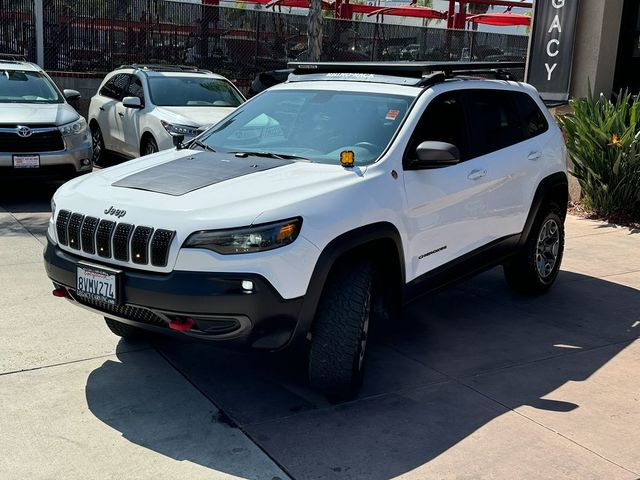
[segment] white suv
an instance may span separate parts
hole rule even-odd
[[[89,123],[92,135],[94,151],[94,162],[99,163],[107,150],[123,157],[132,158],[172,148],[185,139],[191,139],[228,114],[245,100],[239,90],[227,79],[209,71],[190,67],[159,65],[135,65],[121,67],[106,76],[97,93],[91,100],[89,111]]]
[[[67,101],[80,99],[80,93],[74,90],[65,90],[61,92],[48,75],[38,66],[24,60],[21,56],[0,54],[0,179],[20,177],[39,177],[47,179],[67,179],[92,171],[91,161],[92,155],[90,137],[87,128],[87,123]]]
[[[135,336],[144,329],[275,351],[293,345],[310,345],[309,374],[313,386],[333,397],[353,394],[362,376],[370,325],[385,317],[396,320],[396,307],[423,293],[502,263],[508,284],[521,292],[542,293],[554,283],[562,260],[568,188],[562,133],[532,86],[507,80],[502,70],[491,71],[502,81],[456,76],[458,70],[497,67],[493,64],[298,64],[287,82],[273,87],[256,96],[186,146],[102,171],[64,185],[55,195],[45,254],[46,269],[55,286],[54,293],[104,316],[111,331],[124,337]]]

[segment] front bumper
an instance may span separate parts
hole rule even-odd
[[[75,293],[77,264],[85,259],[63,251],[49,240],[44,253],[45,270],[56,287],[66,287],[72,302],[108,317],[142,328],[169,334],[193,337],[204,340],[223,341],[228,344],[273,350],[280,349],[289,343],[297,325],[304,298],[285,300],[265,278],[256,274],[175,271],[167,274],[161,274],[130,269],[122,269],[121,304],[115,306],[87,301],[77,297]],[[196,322],[193,328],[185,332],[176,332],[168,327],[172,318],[192,318]],[[243,280],[251,280],[254,285],[253,293],[246,293],[241,286]]]
[[[15,177],[62,177],[67,178],[72,176],[90,172],[92,169],[91,158],[92,160],[92,146],[89,138],[73,146],[70,145],[64,150],[52,152],[39,152],[35,154],[40,156],[40,168],[18,169],[13,168],[13,153],[9,152],[0,152],[0,176]],[[19,153],[18,155],[31,155],[28,153]]]

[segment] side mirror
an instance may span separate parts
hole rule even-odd
[[[127,97],[124,97],[122,101],[123,106],[129,108],[135,109],[139,109],[143,108],[143,106],[140,98],[131,96]]]
[[[418,145],[415,154],[415,159],[409,160],[408,168],[413,169],[424,169],[439,168],[457,164],[460,160],[460,154],[458,148],[454,145],[448,143],[435,141],[425,141]]]
[[[67,101],[77,101],[81,99],[81,95],[77,90],[69,89],[65,89],[64,88],[63,93],[64,96]]]

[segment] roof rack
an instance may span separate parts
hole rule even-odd
[[[138,69],[157,72],[182,72],[197,73],[208,74],[213,73],[209,70],[201,69],[195,66],[181,65],[150,64],[136,64],[130,64],[120,65],[119,69],[127,68]]]
[[[27,60],[26,56],[24,55],[16,54],[4,53],[0,53],[0,61],[19,62],[26,62]]]
[[[288,67],[293,69],[291,81],[301,81],[310,78],[305,76],[314,75],[316,80],[321,76],[325,79],[330,79],[329,75],[337,75],[332,79],[339,80],[356,80],[367,81],[364,76],[375,76],[368,81],[376,81],[375,75],[384,83],[393,83],[410,84],[414,86],[427,87],[453,77],[468,76],[489,76],[502,80],[514,80],[513,74],[508,70],[524,68],[525,62],[350,62],[346,63],[332,62],[289,62]],[[399,77],[395,82],[392,77]],[[353,74],[353,78],[349,78],[349,74]]]

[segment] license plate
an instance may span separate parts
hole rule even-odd
[[[118,271],[113,271],[91,266],[78,265],[77,268],[76,294],[86,299],[102,302],[114,305],[118,303]]]
[[[39,155],[13,155],[13,164],[14,168],[40,168],[40,159]]]

